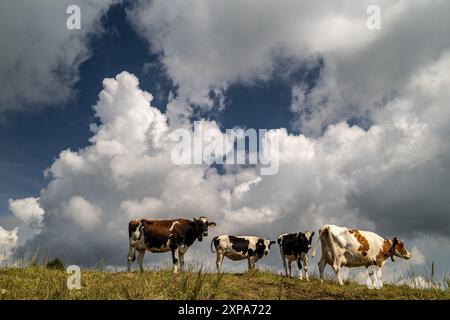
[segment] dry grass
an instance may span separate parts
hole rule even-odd
[[[415,289],[405,286],[388,285],[380,290],[371,290],[366,287],[349,281],[342,287],[331,281],[321,282],[315,278],[309,282],[291,279],[272,273],[257,271],[252,273],[236,274],[223,274],[205,273],[201,271],[191,271],[175,275],[169,270],[146,271],[142,274],[135,272],[131,273],[88,270],[83,270],[81,280],[83,289],[77,290],[68,290],[66,286],[67,274],[64,270],[54,270],[39,266],[0,269],[0,299],[240,299],[374,299],[450,299],[450,290],[428,289]]]

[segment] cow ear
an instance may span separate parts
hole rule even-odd
[[[194,217],[193,216],[193,221],[195,222],[199,221]]]
[[[208,226],[213,228],[216,227],[216,223],[214,222],[208,222]]]
[[[316,232],[312,231],[311,235],[311,239],[315,234],[315,233]]]
[[[394,237],[393,240],[393,246],[395,246],[398,242],[398,238],[396,237]]]
[[[276,243],[276,241],[271,240],[270,243],[272,245]]]

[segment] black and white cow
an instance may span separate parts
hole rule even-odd
[[[299,270],[299,275],[300,279],[303,279],[302,272],[302,262],[306,280],[309,280],[308,273],[308,268],[307,264],[308,260],[308,252],[311,247],[314,232],[307,231],[307,232],[292,233],[280,235],[277,241],[280,247],[280,252],[283,263],[284,268],[287,276],[292,277],[292,269],[291,265],[293,261],[297,261],[297,263]]]
[[[129,272],[131,268],[131,264],[136,258],[136,251],[139,252],[137,259],[141,273],[143,270],[143,259],[146,251],[157,253],[167,252],[171,251],[174,267],[174,273],[177,273],[177,266],[179,261],[181,271],[183,271],[184,263],[184,255],[188,248],[193,244],[195,240],[202,241],[203,237],[208,235],[208,227],[216,227],[216,222],[208,222],[207,217],[200,217],[199,219],[193,218],[193,221],[185,219],[161,220],[150,220],[146,219],[134,220],[129,222],[129,240],[128,267]],[[177,259],[175,253],[179,254]]]
[[[223,258],[226,257],[234,261],[246,259],[248,260],[248,271],[255,269],[255,263],[270,252],[270,246],[276,242],[269,239],[252,236],[243,236],[221,235],[213,238],[211,244],[211,251],[217,254],[216,266],[219,273],[222,273],[222,266]],[[214,247],[216,251],[213,251],[213,245]]]

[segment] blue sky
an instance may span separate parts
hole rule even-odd
[[[82,11],[82,30],[67,30],[65,8],[73,2],[45,0],[38,4],[20,0],[13,6],[0,5],[0,38],[3,51],[0,55],[0,193],[0,244],[4,242],[4,251],[22,252],[38,243],[47,251],[62,257],[67,253],[57,244],[62,229],[78,263],[89,264],[101,253],[111,265],[121,265],[127,242],[124,224],[131,218],[206,215],[219,222],[217,233],[261,233],[271,237],[286,232],[318,228],[327,223],[370,229],[387,237],[402,236],[417,258],[412,263],[423,271],[428,260],[435,258],[444,269],[450,269],[447,252],[439,252],[436,248],[449,245],[450,229],[446,191],[450,185],[449,147],[450,119],[447,88],[450,81],[446,72],[450,63],[450,44],[447,35],[449,5],[445,3],[414,5],[403,0],[396,4],[380,0],[382,28],[374,31],[366,27],[368,1],[318,4],[305,1],[257,2],[209,1],[184,2],[76,0]],[[280,171],[272,176],[262,176],[254,166],[220,168],[216,166],[175,166],[169,159],[168,133],[180,127],[189,129],[195,119],[222,133],[227,129],[238,127],[269,130],[280,137]],[[269,258],[266,265],[277,269],[278,258]],[[193,256],[202,257],[201,245]],[[89,126],[98,124],[94,133]]]

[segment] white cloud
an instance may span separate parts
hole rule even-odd
[[[43,227],[44,211],[39,205],[39,199],[35,198],[25,198],[23,199],[14,200],[9,198],[9,209],[19,220],[19,224],[14,230],[10,231],[5,231],[11,233],[9,234],[15,236],[9,239],[14,239],[14,244],[9,244],[14,247],[19,245],[23,245],[26,241],[31,239],[40,233]]]
[[[0,264],[10,258],[12,252],[16,245],[18,240],[17,231],[18,233],[18,228],[14,228],[13,230],[9,231],[0,226]]]
[[[9,199],[9,208],[11,212],[23,222],[30,225],[31,227],[39,229],[42,223],[44,213],[43,209],[39,207],[39,202],[38,204],[39,199],[33,198],[27,198],[23,199],[15,200]]]
[[[103,0],[99,1],[85,0],[71,0],[57,1],[49,0],[35,1],[19,0],[17,1],[0,3],[0,44],[2,48],[0,55],[0,80],[2,84],[0,91],[0,113],[9,110],[28,110],[51,104],[64,103],[74,95],[73,87],[79,78],[79,66],[90,54],[87,43],[87,35],[100,32],[99,18],[115,0]],[[66,26],[66,8],[73,3],[81,8],[81,30],[69,30]]]
[[[310,91],[293,90],[296,97],[304,95],[292,109],[298,112],[297,126],[304,132],[318,134],[328,125],[354,117],[372,117],[371,112],[393,96],[415,72],[435,59],[450,45],[446,30],[450,28],[449,10],[450,4],[445,1],[422,1],[418,3],[405,0],[395,2],[380,0],[375,2],[381,9],[382,28],[378,32],[366,28],[367,15],[366,10],[374,1],[354,1],[348,0],[328,2],[294,1],[197,1],[193,2],[179,1],[164,2],[140,0],[129,13],[129,18],[155,51],[161,53],[161,61],[165,64],[168,74],[179,87],[179,96],[167,109],[176,114],[189,114],[190,108],[186,102],[202,105],[207,109],[211,108],[210,90],[222,91],[232,84],[238,82],[251,82],[256,79],[269,79],[277,65],[277,58],[287,57],[300,63],[310,62],[318,56],[323,57],[325,65],[318,85]],[[177,118],[169,114],[170,119]]]
[[[0,227],[2,230],[4,240],[3,245],[0,245],[0,251],[9,252],[13,248],[19,245],[23,245],[28,240],[39,234],[42,231],[44,211],[39,205],[39,198],[25,198],[16,200],[9,199],[9,210],[19,221],[17,227],[10,231],[8,231]],[[9,254],[3,253],[3,259],[7,259]],[[2,261],[1,256],[0,261]]]
[[[70,198],[68,203],[62,205],[62,212],[63,216],[67,217],[78,225],[85,231],[91,232],[95,230],[100,223],[101,209],[93,205],[86,200],[82,197],[74,196]]]
[[[424,265],[425,263],[425,256],[417,246],[413,246],[411,250],[411,260],[410,262],[414,265]]]

